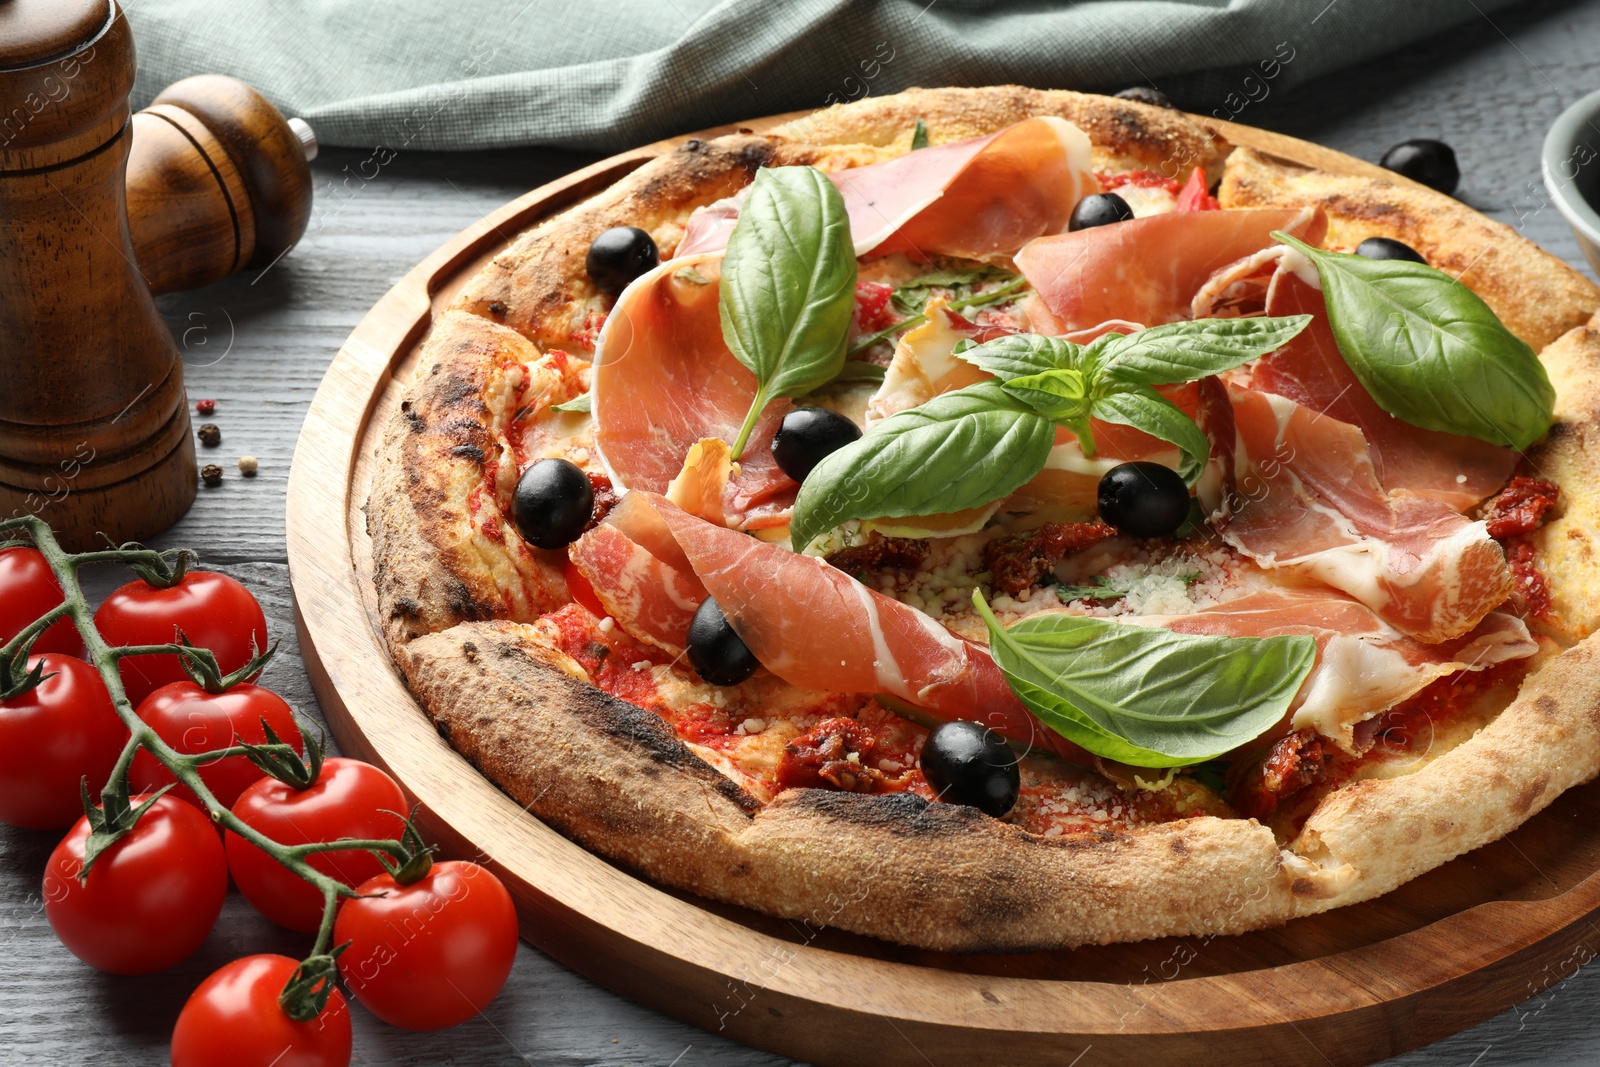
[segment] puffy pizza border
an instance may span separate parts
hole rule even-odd
[[[595,301],[581,264],[589,239],[612,224],[671,230],[693,209],[744,186],[758,166],[778,163],[863,164],[905,152],[917,117],[948,140],[983,134],[1035,114],[1058,114],[1082,126],[1094,142],[1097,169],[1153,167],[1176,160],[1213,164],[1225,148],[1211,131],[1174,112],[1104,97],[1000,87],[968,90],[919,90],[833,109],[758,137],[742,135],[685,144],[592,199],[527,232],[474,278],[424,341],[423,370],[387,430],[367,510],[385,638],[411,689],[450,744],[530,812],[585,845],[660,881],[761,911],[938,951],[1013,951],[1161,937],[1245,932],[1376,896],[1462,853],[1497,839],[1600,769],[1600,656],[1593,633],[1600,615],[1594,536],[1600,501],[1571,490],[1597,484],[1600,424],[1600,333],[1580,325],[1600,301],[1600,291],[1532,243],[1450,199],[1403,184],[1302,170],[1242,148],[1231,154],[1220,191],[1225,207],[1321,203],[1332,226],[1398,237],[1440,262],[1486,258],[1467,280],[1523,338],[1540,347],[1558,391],[1557,424],[1528,460],[1567,489],[1557,519],[1533,535],[1552,585],[1556,619],[1548,635],[1571,647],[1533,670],[1510,705],[1476,736],[1404,777],[1353,782],[1327,795],[1286,849],[1256,821],[1202,817],[1125,830],[1047,839],[956,805],[930,804],[917,797],[792,789],[765,806],[692,752],[662,719],[573,676],[573,665],[516,618],[538,617],[537,603],[567,600],[561,556],[529,548],[511,532],[486,549],[471,502],[486,475],[507,476],[497,430],[509,421],[496,370],[564,342]]]

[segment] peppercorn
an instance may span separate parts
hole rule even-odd
[[[202,445],[206,447],[215,447],[221,443],[221,436],[220,429],[214,424],[208,423],[200,426],[197,432],[198,437]]]
[[[243,455],[238,460],[238,467],[242,476],[249,478],[256,476],[258,469],[258,462],[257,458],[251,455]]]
[[[214,464],[208,464],[201,468],[201,479],[207,487],[215,487],[221,484],[223,477],[223,472],[221,466]]]
[[[196,402],[196,407],[197,413],[203,416],[210,416],[215,410],[216,402],[212,399],[201,399]]]

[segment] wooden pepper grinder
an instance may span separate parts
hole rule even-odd
[[[136,265],[127,218],[124,182],[131,132],[128,97],[134,80],[134,47],[127,22],[114,0],[0,0],[0,516],[31,512],[47,519],[70,548],[90,548],[101,531],[116,541],[140,539],[164,529],[184,513],[196,493],[195,454],[177,349]]]
[[[308,163],[316,154],[316,140],[310,126],[298,118],[286,120],[262,95],[244,83],[224,75],[200,75],[175,82],[132,118],[132,144],[126,184],[129,224],[137,262],[153,294],[203,286],[246,268],[265,269],[299,241],[310,219],[313,183]]]

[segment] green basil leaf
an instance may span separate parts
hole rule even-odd
[[[915,517],[946,514],[990,503],[1013,493],[1043,468],[1054,440],[1055,424],[1005,393],[999,383],[988,381],[941,395],[916,408],[903,411],[874,424],[860,439],[826,457],[807,476],[798,494],[791,519],[791,541],[797,551],[804,549],[815,537],[850,519]]]
[[[858,360],[851,360],[846,362],[839,372],[827,384],[841,384],[861,382],[870,383],[882,383],[886,376],[887,368],[881,365]]]
[[[1182,383],[1227,371],[1281,347],[1297,335],[1312,321],[1309,315],[1274,317],[1187,320],[1153,327],[1125,336],[1119,335],[1105,349],[1104,372],[1122,381],[1149,385]]]
[[[1013,378],[1002,385],[1008,394],[1025,403],[1041,414],[1057,421],[1071,423],[1085,418],[1089,412],[1088,384],[1083,373],[1070,369],[1054,369],[1036,374]]]
[[[841,195],[827,177],[811,166],[760,169],[731,235],[722,264],[719,310],[724,339],[733,355],[756,375],[759,389],[731,452],[740,456],[757,419],[771,399],[803,395],[833,378],[842,368],[855,301],[856,266],[848,218]]]
[[[903,315],[916,315],[924,312],[928,300],[934,289],[950,290],[952,300],[973,295],[974,286],[984,281],[1015,282],[1019,276],[995,267],[982,266],[971,268],[953,268],[936,270],[913,278],[895,287],[891,294],[891,302]]]
[[[1251,742],[1281,721],[1316,660],[1316,641],[1308,636],[1241,638],[1180,634],[1165,629],[1057,613],[1034,616],[1005,629],[977,592],[973,603],[988,625],[991,654],[1019,699],[1049,727],[1096,755],[1140,767],[1174,767],[1204,762]]]
[[[923,117],[918,117],[915,121],[914,128],[909,150],[914,151],[928,147],[929,143],[927,126]]]
[[[1003,336],[955,353],[962,359],[1004,382],[1058,370],[1075,370],[1081,373],[1088,368],[1085,361],[1085,347],[1058,338],[1034,334],[1016,334]]]
[[[591,393],[586,392],[569,401],[551,406],[551,410],[566,412],[578,412],[587,413],[591,411]]]
[[[1126,385],[1096,398],[1090,409],[1090,416],[1105,422],[1129,426],[1175,445],[1183,452],[1178,472],[1191,486],[1197,480],[1210,452],[1210,442],[1198,425],[1171,402],[1147,385]]]
[[[1319,272],[1329,323],[1340,351],[1364,388],[1385,411],[1416,426],[1471,437],[1522,451],[1546,434],[1553,417],[1554,390],[1535,352],[1506,328],[1479,296],[1450,276],[1425,265],[1399,260],[1377,260],[1316,249],[1283,233],[1272,236],[1310,258]]]
[[[1125,591],[1115,587],[1105,576],[1097,576],[1092,579],[1093,585],[1075,585],[1059,584],[1054,587],[1059,599],[1065,604],[1083,600],[1101,600],[1110,601],[1120,599],[1126,595]]]

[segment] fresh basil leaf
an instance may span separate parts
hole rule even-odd
[[[1084,347],[1059,338],[1033,334],[1014,334],[1000,337],[956,353],[960,358],[1006,382],[1056,370],[1085,371]]]
[[[1178,472],[1191,486],[1197,480],[1210,454],[1210,442],[1198,425],[1171,402],[1148,385],[1125,385],[1094,399],[1089,416],[1102,421],[1131,427],[1178,446],[1182,454]]]
[[[1204,762],[1251,742],[1281,721],[1316,660],[1316,641],[1308,636],[1241,638],[1183,634],[1164,629],[1058,613],[1032,616],[1008,628],[1002,627],[977,591],[973,602],[989,629],[991,654],[1017,696],[1045,725],[1098,756],[1141,767],[1177,767]]]
[[[1126,382],[1150,385],[1183,383],[1227,371],[1279,348],[1299,334],[1311,321],[1310,314],[1281,317],[1236,318],[1188,320],[1152,327],[1126,336],[1120,335],[1105,347],[1104,373]]]
[[[1039,373],[1011,379],[1003,384],[1005,391],[1043,415],[1059,422],[1073,423],[1088,416],[1090,405],[1087,380],[1082,372],[1070,369],[1053,369]]]
[[[976,284],[987,281],[1014,282],[1018,276],[994,267],[982,266],[973,268],[955,268],[938,270],[915,277],[895,287],[891,294],[891,303],[904,315],[922,314],[934,289],[945,289],[950,291],[954,299],[972,295],[972,289]]]
[[[551,406],[551,410],[566,412],[576,412],[587,413],[591,411],[592,399],[592,393],[586,392],[569,401]]]
[[[1103,600],[1108,601],[1120,599],[1126,595],[1125,591],[1114,587],[1105,576],[1096,576],[1091,585],[1073,585],[1059,584],[1055,588],[1060,600],[1067,605],[1075,601],[1090,600],[1094,601]]]
[[[837,374],[826,384],[831,385],[861,382],[870,383],[882,383],[886,376],[887,368],[881,365],[858,360],[848,360]]]
[[[1399,260],[1377,260],[1316,249],[1287,235],[1274,232],[1273,237],[1309,258],[1318,270],[1327,307],[1328,320],[1339,349],[1363,387],[1386,412],[1419,427],[1471,437],[1522,451],[1546,434],[1553,417],[1554,390],[1534,351],[1506,328],[1479,296],[1450,276],[1425,265]]]
[[[927,126],[923,118],[919,116],[915,121],[914,128],[909,150],[914,151],[928,147],[929,143]]]
[[[798,552],[817,536],[850,519],[900,518],[947,514],[999,500],[1022,486],[1044,467],[1054,440],[1055,424],[1007,394],[998,382],[988,381],[935,397],[927,403],[877,422],[857,441],[828,455],[807,476],[797,496],[791,521],[791,541]]]
[[[739,457],[761,412],[773,399],[802,395],[831,380],[842,368],[854,306],[856,266],[848,218],[842,197],[829,179],[813,167],[762,168],[758,173],[732,233],[722,263],[719,310],[724,340],[735,357],[756,375],[758,387],[750,410],[731,450]]]

